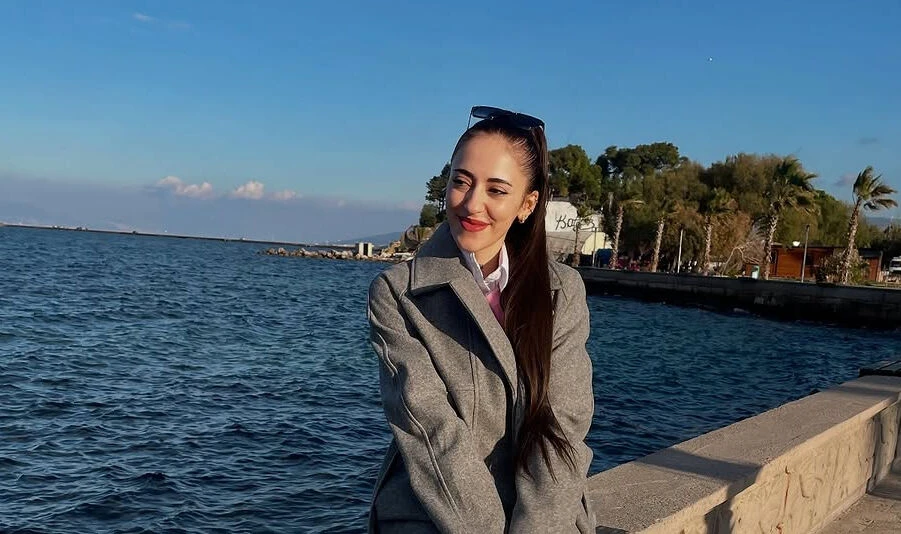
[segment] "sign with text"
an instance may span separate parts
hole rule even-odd
[[[577,210],[570,202],[554,200],[549,202],[547,206],[547,211],[545,219],[545,226],[548,233],[574,233],[579,220]],[[595,231],[600,230],[601,222],[601,214],[593,214],[582,221],[580,226],[579,231]]]

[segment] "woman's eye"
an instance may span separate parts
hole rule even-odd
[[[500,189],[494,188],[489,191],[493,194],[506,195],[507,193],[508,192],[502,189]]]
[[[456,178],[452,180],[453,184],[458,187],[465,187],[469,185],[466,181],[459,178]]]

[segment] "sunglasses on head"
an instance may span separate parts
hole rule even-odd
[[[545,125],[542,120],[530,115],[515,112],[495,107],[487,106],[472,106],[467,128],[469,129],[473,116],[477,119],[485,119],[489,120],[501,118],[507,119],[513,126],[525,130],[530,130],[534,128],[539,128],[544,129]]]

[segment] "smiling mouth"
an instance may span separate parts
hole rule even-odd
[[[460,218],[460,222],[463,229],[469,232],[477,232],[483,230],[489,226],[489,224],[485,222],[475,220],[467,217],[468,218]]]

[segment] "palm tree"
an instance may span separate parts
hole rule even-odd
[[[763,279],[769,279],[772,252],[773,238],[779,221],[779,217],[786,208],[798,208],[809,210],[813,205],[814,188],[810,182],[818,175],[805,171],[798,159],[793,156],[787,156],[773,167],[772,176],[764,195],[768,205],[765,219],[766,223],[762,272]]]
[[[629,207],[644,203],[641,199],[631,194],[626,197],[620,198],[617,204],[617,216],[616,220],[612,246],[611,245],[612,253],[608,265],[609,268],[614,269],[617,267],[618,258],[619,240],[623,224],[624,210]]]
[[[656,224],[656,231],[652,258],[650,268],[650,272],[656,272],[659,264],[659,259],[665,225],[667,221],[676,209],[679,203],[670,176],[662,176],[663,187],[654,194],[646,195],[652,198],[651,204],[657,217]]]
[[[698,212],[704,217],[705,229],[705,241],[703,258],[702,263],[702,272],[705,276],[709,275],[710,269],[710,256],[714,222],[721,216],[733,210],[735,206],[735,202],[725,189],[719,188],[712,188],[701,200]]]
[[[576,267],[580,265],[581,254],[580,233],[581,227],[588,219],[594,213],[591,206],[587,203],[585,194],[574,194],[570,196],[570,202],[577,208],[577,215],[575,225],[575,234],[574,247],[571,266]]]
[[[847,284],[850,277],[851,260],[855,249],[855,239],[858,228],[861,209],[875,211],[885,208],[897,207],[898,203],[888,195],[896,194],[896,190],[883,183],[881,175],[874,176],[873,166],[867,166],[857,177],[853,186],[853,193],[855,201],[849,222],[848,233],[848,244],[843,254],[840,275],[840,284]]]
[[[659,208],[655,238],[652,259],[650,267],[650,272],[657,272],[659,261],[660,252],[665,225],[667,219],[675,208],[675,201],[670,198],[665,198]]]

